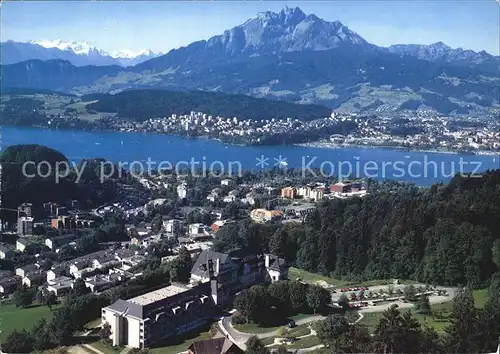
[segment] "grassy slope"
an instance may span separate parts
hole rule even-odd
[[[60,305],[53,306],[52,313],[47,306],[40,306],[36,305],[28,308],[17,308],[12,304],[4,305],[3,303],[0,307],[0,329],[1,327],[0,339],[3,339],[15,329],[18,330],[24,329],[29,330],[42,318],[50,319],[53,313]]]
[[[299,278],[303,281],[310,283],[315,283],[319,281],[323,281],[336,287],[342,287],[351,285],[364,286],[368,286],[383,285],[392,284],[392,280],[386,279],[365,281],[357,282],[333,278],[314,273],[309,272],[298,268],[291,267],[289,270],[289,274],[288,276],[290,280],[294,280]],[[400,280],[400,284],[411,283],[415,283],[414,281]]]

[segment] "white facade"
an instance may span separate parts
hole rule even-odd
[[[185,199],[187,195],[187,189],[185,185],[179,185],[177,188],[177,192],[179,200],[180,199]]]
[[[181,226],[182,224],[180,220],[173,219],[171,220],[165,221],[163,224],[166,232],[169,233],[176,234],[180,232]]]

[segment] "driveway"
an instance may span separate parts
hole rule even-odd
[[[228,317],[224,317],[218,322],[221,328],[225,335],[229,335],[229,339],[230,339],[239,347],[244,350],[246,349],[245,344],[250,337],[254,335],[261,339],[277,336],[278,330],[271,331],[266,333],[254,334],[245,333],[238,331],[232,326],[231,322],[231,318],[229,315]],[[307,324],[320,320],[325,317],[320,315],[315,315],[295,321],[296,325],[300,325]]]

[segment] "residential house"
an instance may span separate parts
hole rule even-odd
[[[265,222],[278,220],[282,218],[283,214],[280,210],[255,209],[250,212],[251,219],[257,222]]]
[[[33,217],[23,216],[18,218],[17,233],[20,236],[32,235],[33,233],[33,224],[34,220]]]
[[[86,287],[90,289],[92,293],[93,292],[100,292],[104,290],[108,289],[116,285],[126,278],[116,273],[112,274],[104,275],[95,275],[91,277],[84,279]]]
[[[32,203],[29,203],[25,202],[18,206],[18,211],[19,215],[23,215],[27,217],[32,217],[32,211],[33,207]]]
[[[0,259],[7,259],[13,256],[14,255],[14,251],[8,247],[3,244],[0,243]]]
[[[44,271],[38,270],[39,271],[29,273],[22,277],[22,284],[27,286],[28,287],[36,286],[41,285],[46,282],[46,274]]]
[[[203,224],[199,223],[195,223],[193,224],[189,224],[188,229],[189,236],[193,238],[200,238],[209,237],[211,236],[207,229],[209,229]]]
[[[219,229],[227,224],[233,222],[229,220],[216,220],[211,226],[211,228],[213,232],[217,232]]]
[[[187,186],[184,184],[182,184],[177,186],[177,190],[178,198],[181,199],[185,199],[187,195]]]
[[[12,276],[11,276],[0,278],[0,293],[4,295],[7,295],[12,293],[15,292],[21,282],[21,278],[18,276],[14,275]]]
[[[232,180],[228,179],[222,179],[220,182],[221,185],[224,186],[228,186],[232,184]]]
[[[297,193],[297,192],[296,188],[292,187],[286,187],[281,189],[281,196],[282,198],[293,199],[296,197]]]
[[[49,270],[46,273],[46,280],[47,282],[51,282],[52,281],[58,277],[63,276],[65,273],[66,275],[65,265],[58,265],[53,267]]]
[[[53,292],[56,296],[60,296],[68,293],[71,291],[73,284],[73,279],[68,277],[62,276],[53,279],[48,282],[47,290]]]
[[[310,194],[312,189],[310,186],[302,186],[297,189],[297,196],[300,196],[304,198],[304,199],[308,199],[310,198]]]
[[[39,270],[39,266],[36,264],[29,264],[24,266],[16,268],[15,272],[17,276],[23,277],[30,273],[34,273],[38,271]]]
[[[237,200],[237,197],[235,195],[231,194],[228,194],[230,195],[224,197],[223,200],[224,203],[229,203],[233,202]]]
[[[176,219],[169,219],[171,220],[163,221],[163,225],[166,232],[172,234],[177,235],[181,233],[182,227],[182,223],[180,220]]]
[[[324,188],[319,187],[315,187],[317,188],[312,189],[310,193],[309,199],[317,201],[324,199]]]
[[[32,243],[32,242],[25,238],[18,238],[16,241],[16,250],[21,251],[19,252],[24,252],[28,246],[29,247]]]
[[[51,227],[57,229],[74,229],[77,227],[77,223],[75,217],[66,215],[59,215],[58,217],[51,220]]]
[[[61,246],[69,244],[77,239],[77,236],[73,234],[67,234],[63,235],[53,237],[47,238],[46,237],[45,244],[46,246],[52,250],[55,250],[61,247]]]

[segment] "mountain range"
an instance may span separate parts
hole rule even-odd
[[[9,40],[0,44],[2,64],[11,64],[33,59],[44,60],[56,59],[65,60],[76,66],[94,65],[99,66],[111,65],[132,66],[155,57],[162,55],[162,53],[154,53],[148,49],[137,51],[128,50],[116,51],[109,53],[95,46],[88,42],[77,42],[75,41],[67,42],[59,40],[42,40],[26,42],[18,42]]]
[[[243,94],[259,97],[325,105],[338,110],[395,112],[402,110],[431,109],[443,114],[478,114],[498,112],[500,106],[499,91],[499,57],[483,52],[451,48],[440,42],[429,45],[396,45],[386,48],[371,44],[339,21],[327,22],[312,14],[306,14],[298,8],[286,8],[277,13],[267,12],[261,13],[242,24],[209,39],[195,42],[133,66],[125,67],[117,65],[95,66],[77,66],[69,60],[31,60],[3,66],[2,86],[7,87],[33,87],[81,94],[98,92],[111,93],[140,88],[161,88],[173,90],[201,90]]]

